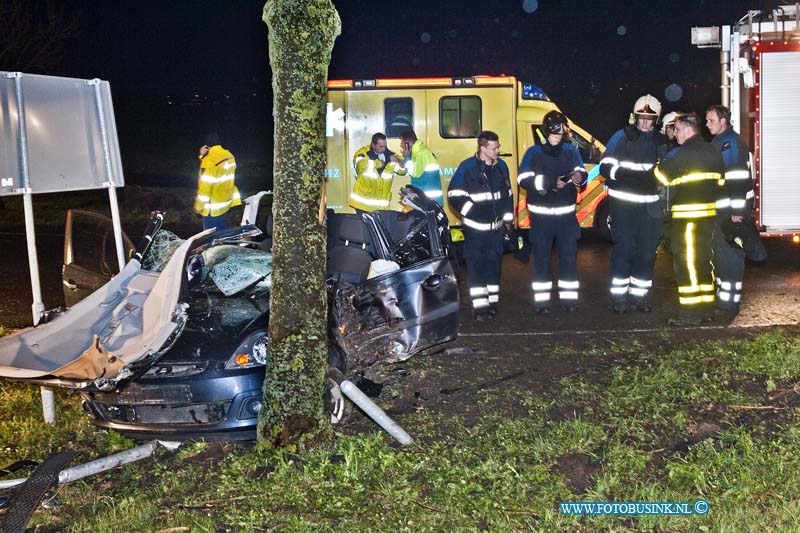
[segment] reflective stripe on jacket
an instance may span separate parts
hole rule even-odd
[[[427,196],[435,201],[440,205],[443,205],[443,197],[440,170],[439,164],[435,156],[429,148],[422,141],[417,140],[412,147],[410,156],[406,157],[405,164],[411,179],[411,184],[423,190]]]
[[[206,155],[201,158],[197,194],[194,206],[195,210],[201,212],[203,216],[218,216],[227,212],[231,207],[241,205],[241,199],[235,181],[236,162],[232,153],[219,145],[211,147]]]
[[[659,158],[660,152],[666,153],[666,137],[657,132],[641,132],[632,125],[617,131],[608,142],[603,158],[600,162],[600,172],[606,179],[609,197],[625,202],[634,203],[652,203],[659,201],[658,188],[659,184],[653,177],[652,170]]]
[[[349,205],[354,208],[369,211],[388,209],[391,201],[391,192],[394,175],[405,175],[407,171],[396,163],[390,160],[393,153],[387,150],[385,153],[386,163],[380,160],[377,154],[371,151],[369,145],[358,150],[354,157],[354,164],[356,172],[356,181],[350,196]]]
[[[511,223],[513,219],[513,193],[511,189],[508,167],[504,161],[498,160],[492,165],[488,165],[477,157],[473,156],[461,162],[455,172],[448,189],[448,200],[452,208],[461,215],[464,226],[481,231],[491,231],[500,228],[503,223]]]
[[[587,174],[579,150],[569,143],[562,143],[556,146],[546,145],[535,145],[527,150],[519,167],[518,182],[519,186],[525,189],[527,198],[529,212],[542,215],[575,215],[575,207],[577,191],[576,187],[570,183],[558,190],[556,183],[560,177],[565,176],[575,171],[581,172],[584,181],[580,186],[586,183]]]
[[[724,184],[724,166],[720,152],[697,133],[685,142],[672,156],[661,163],[654,170],[655,175],[668,189],[670,208],[673,218],[702,218],[716,215],[716,203],[721,197]]]
[[[725,167],[725,183],[722,196],[717,203],[717,210],[734,215],[740,215],[749,216],[753,207],[754,192],[753,181],[751,177],[749,162],[749,149],[741,137],[729,126],[726,130],[712,138],[711,144],[721,151],[722,156]]]

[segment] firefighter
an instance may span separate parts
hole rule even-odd
[[[532,283],[535,311],[540,314],[551,313],[552,269],[551,255],[554,242],[558,254],[559,270],[559,300],[563,310],[574,311],[577,305],[579,284],[576,264],[577,246],[580,230],[576,215],[576,188],[585,185],[588,176],[578,149],[564,139],[568,129],[567,118],[559,111],[549,111],[543,119],[544,142],[531,147],[526,151],[519,169],[518,184],[526,191],[531,223],[530,238],[533,246],[534,268]]]
[[[401,133],[401,145],[406,168],[410,177],[410,183],[424,191],[427,196],[443,206],[443,196],[439,163],[432,151],[421,141],[417,137],[413,130],[408,129]]]
[[[654,129],[662,104],[650,94],[638,98],[633,107],[634,122],[619,130],[609,140],[605,154],[600,163],[600,172],[605,177],[608,188],[611,220],[611,234],[614,245],[612,250],[609,288],[612,302],[611,309],[616,313],[624,313],[629,305],[641,312],[648,312],[652,309],[647,298],[653,283],[653,272],[658,244],[661,238],[663,226],[663,214],[659,199],[659,184],[653,177],[652,170],[659,159],[666,155],[666,137]]]
[[[736,225],[755,224],[752,216],[754,192],[749,166],[749,148],[743,139],[735,132],[730,124],[731,113],[727,107],[720,105],[713,105],[706,111],[706,125],[713,136],[711,143],[721,152],[725,168],[725,185],[722,198],[717,205],[717,220],[714,247],[714,267],[716,287],[716,298],[715,305],[721,314],[729,314],[731,319],[738,314],[745,266],[745,251],[740,237],[737,242]]]
[[[241,205],[240,195],[235,183],[236,162],[232,153],[221,146],[219,136],[215,133],[211,133],[206,138],[206,142],[199,150],[200,165],[198,186],[194,209],[199,214],[203,215],[203,230],[213,228],[220,230],[228,228],[227,215],[230,208]]]
[[[661,133],[667,137],[667,157],[673,153],[679,146],[676,139],[675,139],[674,124],[675,119],[684,113],[673,111],[666,114],[663,118],[661,130]]]
[[[354,154],[353,163],[356,173],[356,181],[348,203],[358,212],[370,212],[375,210],[388,209],[390,204],[393,179],[395,175],[405,175],[406,171],[395,154],[387,148],[387,137],[381,132],[373,134],[370,145],[362,147]]]
[[[461,215],[464,237],[464,257],[466,261],[468,286],[473,309],[473,317],[480,322],[493,319],[497,311],[503,249],[503,225],[509,229],[513,220],[513,193],[511,189],[508,166],[499,157],[500,145],[498,135],[491,131],[482,131],[478,137],[477,153],[459,164],[448,189],[448,199],[452,208]]]
[[[689,113],[676,118],[675,125],[676,137],[681,146],[673,155],[657,165],[654,172],[657,179],[667,186],[670,201],[671,221],[670,234],[674,268],[678,291],[680,310],[678,316],[670,319],[668,323],[672,325],[697,325],[714,318],[714,284],[711,260],[717,201],[720,197],[724,180],[724,166],[720,152],[700,136],[700,119],[695,113]]]

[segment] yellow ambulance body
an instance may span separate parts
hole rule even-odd
[[[388,148],[402,158],[399,142],[400,132],[410,128],[433,152],[439,161],[445,198],[448,185],[459,163],[476,152],[477,136],[481,130],[493,130],[500,138],[501,156],[508,165],[515,198],[517,227],[529,227],[523,192],[520,198],[516,180],[519,164],[526,150],[543,138],[539,130],[545,113],[559,108],[535,85],[520,82],[511,76],[476,76],[464,78],[435,78],[348,80],[332,80],[328,82],[328,100],[326,132],[326,189],[328,207],[340,212],[354,212],[347,203],[356,177],[351,158],[357,149],[370,144],[372,135],[377,132],[386,133],[388,140]],[[590,182],[578,198],[577,215],[582,227],[593,227],[596,218],[603,225],[607,217],[603,216],[606,194],[602,178],[595,167],[605,149],[604,145],[570,119],[571,140],[579,149],[590,172]],[[400,210],[397,191],[410,180],[407,176],[396,176],[394,180],[391,209]],[[454,211],[446,204],[451,226],[458,227],[461,223]]]

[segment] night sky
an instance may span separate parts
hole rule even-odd
[[[665,109],[700,110],[719,99],[719,51],[695,49],[690,43],[691,26],[733,24],[750,9],[771,8],[782,2],[688,0],[625,2],[579,0],[568,2],[540,0],[448,1],[414,0],[386,3],[358,0],[335,0],[344,29],[336,42],[330,72],[331,79],[421,76],[463,76],[477,74],[511,74],[541,86],[571,118],[605,141],[626,119],[635,98],[649,91],[661,100]],[[66,43],[62,62],[49,73],[81,78],[99,77],[111,82],[123,155],[129,161],[126,147],[138,152],[188,151],[212,122],[222,122],[227,130],[235,130],[240,149],[255,157],[271,158],[271,107],[266,25],[261,21],[264,0],[81,1],[61,0],[79,18],[79,32]],[[1,65],[3,70],[14,70],[12,65]]]

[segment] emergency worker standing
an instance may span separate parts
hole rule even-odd
[[[354,155],[353,162],[356,172],[356,180],[349,202],[350,206],[360,212],[370,212],[376,210],[388,209],[390,204],[392,185],[395,174],[400,175],[405,175],[406,171],[395,154],[387,148],[387,139],[384,133],[375,133],[372,137],[370,145],[360,148]]]
[[[723,313],[729,313],[733,318],[738,314],[741,296],[745,265],[745,252],[741,243],[741,238],[736,242],[735,225],[755,224],[752,216],[753,210],[754,189],[749,167],[749,148],[743,139],[735,132],[730,124],[731,113],[727,107],[720,105],[710,106],[706,113],[706,125],[713,136],[711,144],[721,152],[725,168],[725,184],[722,197],[717,204],[713,265],[716,279],[716,297],[715,306]]]
[[[221,230],[228,227],[227,214],[230,208],[241,205],[240,195],[235,183],[236,162],[232,153],[221,146],[218,135],[213,133],[206,136],[206,142],[199,150],[200,165],[198,186],[194,209],[199,214],[203,215],[203,230],[214,228]]]
[[[677,284],[680,307],[679,315],[670,319],[668,323],[672,325],[697,325],[714,318],[714,281],[711,261],[717,201],[720,197],[724,180],[724,165],[719,151],[703,139],[700,134],[700,119],[695,113],[679,116],[675,122],[676,137],[681,146],[673,155],[655,167],[655,177],[668,187],[668,195],[672,217],[670,231],[674,270]]]
[[[550,111],[544,116],[542,128],[546,137],[542,144],[533,146],[526,151],[519,169],[518,184],[526,190],[531,223],[530,239],[533,245],[534,269],[532,284],[536,313],[546,314],[551,312],[552,270],[552,249],[555,241],[559,264],[559,300],[564,311],[574,311],[577,305],[579,284],[576,264],[577,246],[580,230],[576,215],[576,188],[586,184],[587,175],[580,153],[572,144],[564,142],[568,129],[566,116],[557,111]]]
[[[679,147],[679,145],[675,137],[675,133],[674,122],[677,117],[684,113],[672,111],[666,114],[663,119],[662,124],[661,133],[665,135],[667,139],[667,158]]]
[[[410,177],[410,184],[424,191],[427,196],[443,206],[443,196],[439,163],[432,151],[423,143],[419,141],[413,130],[406,130],[401,133],[401,145],[407,170]]]
[[[478,137],[477,154],[459,163],[448,190],[448,197],[451,207],[461,214],[464,237],[464,256],[467,268],[467,279],[475,320],[482,321],[493,319],[497,311],[503,249],[503,224],[510,226],[513,220],[513,194],[510,183],[509,170],[505,162],[498,158],[500,147],[498,135],[491,131],[482,131]]]
[[[649,312],[651,308],[647,297],[653,283],[653,272],[658,244],[662,236],[663,217],[659,194],[659,184],[653,177],[653,168],[658,161],[666,155],[666,137],[653,129],[660,113],[661,103],[650,94],[638,98],[633,109],[634,123],[619,130],[609,140],[605,154],[600,163],[600,172],[606,178],[612,222],[611,235],[614,244],[611,258],[610,281],[611,309],[616,313],[623,313],[627,310],[629,296],[632,307],[641,312]]]

